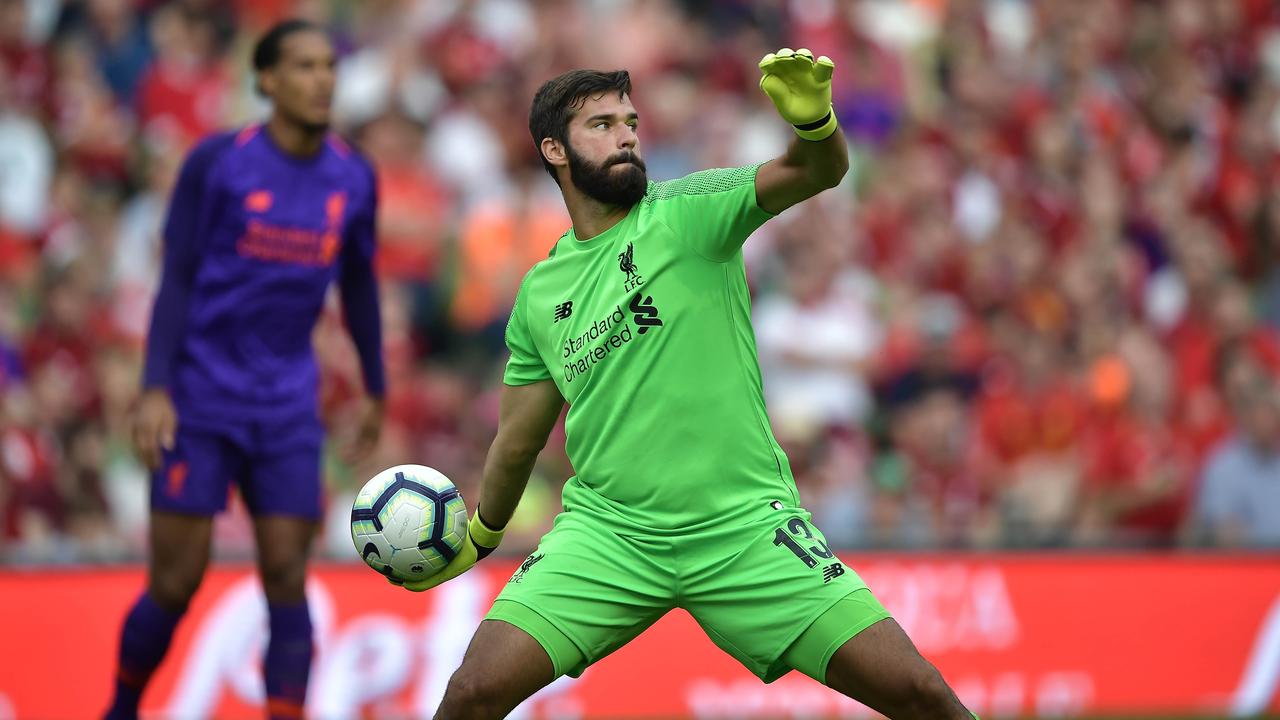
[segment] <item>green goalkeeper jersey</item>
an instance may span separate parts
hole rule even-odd
[[[771,215],[758,207],[753,183],[758,167],[706,170],[672,181],[650,183],[643,199],[620,222],[594,238],[579,240],[572,229],[560,238],[548,257],[528,271],[519,291],[505,335],[510,354],[503,382],[516,386],[552,378],[569,405],[566,423],[566,449],[576,473],[565,488],[565,508],[587,504],[639,530],[677,531],[766,511],[773,501],[799,505],[787,459],[773,436],[765,408],[741,245]]]

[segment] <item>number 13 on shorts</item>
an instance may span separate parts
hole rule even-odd
[[[809,568],[816,568],[825,561],[835,560],[823,568],[824,584],[844,574],[844,567],[821,539],[815,537],[810,527],[802,518],[792,518],[783,526],[775,530],[773,544],[787,549]]]

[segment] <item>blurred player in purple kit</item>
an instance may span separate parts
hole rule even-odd
[[[152,472],[149,582],[124,621],[115,694],[107,718],[134,718],[147,681],[164,656],[176,625],[200,583],[209,558],[213,515],[223,510],[233,481],[253,516],[259,567],[269,609],[270,639],[263,665],[269,717],[302,717],[312,653],[312,627],[304,595],[305,563],[322,509],[320,467],[323,428],[317,410],[318,371],[310,339],[329,286],[336,276],[349,329],[357,347],[369,398],[356,421],[351,455],[366,453],[377,440],[383,416],[384,383],[377,290],[374,270],[376,189],[372,167],[328,129],[336,59],[330,41],[319,27],[292,19],[275,26],[259,41],[253,56],[259,91],[274,103],[267,123],[205,138],[188,156],[176,184],[164,231],[164,270],[148,337],[142,395],[136,416],[135,443]]]

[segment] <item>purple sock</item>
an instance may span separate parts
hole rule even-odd
[[[114,700],[106,716],[107,720],[137,719],[139,703],[146,684],[168,650],[175,628],[182,616],[181,612],[176,613],[158,606],[145,590],[132,607],[125,620],[121,635]]]
[[[296,605],[268,604],[270,631],[269,643],[264,662],[264,672],[269,718],[301,718],[305,699],[313,651],[312,626],[306,601]]]

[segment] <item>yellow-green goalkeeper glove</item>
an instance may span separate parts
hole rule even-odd
[[[763,73],[760,86],[773,102],[783,118],[794,126],[797,135],[806,140],[815,141],[823,140],[835,132],[837,125],[831,102],[831,86],[834,64],[826,55],[815,58],[808,49],[793,50],[784,48],[774,53],[769,53],[760,61],[759,66]]]
[[[441,571],[421,581],[407,581],[391,575],[387,576],[389,582],[415,592],[422,592],[454,578],[470,569],[477,562],[490,554],[500,544],[505,529],[495,530],[490,528],[481,520],[478,510],[471,518],[468,525],[468,532],[458,553]]]

